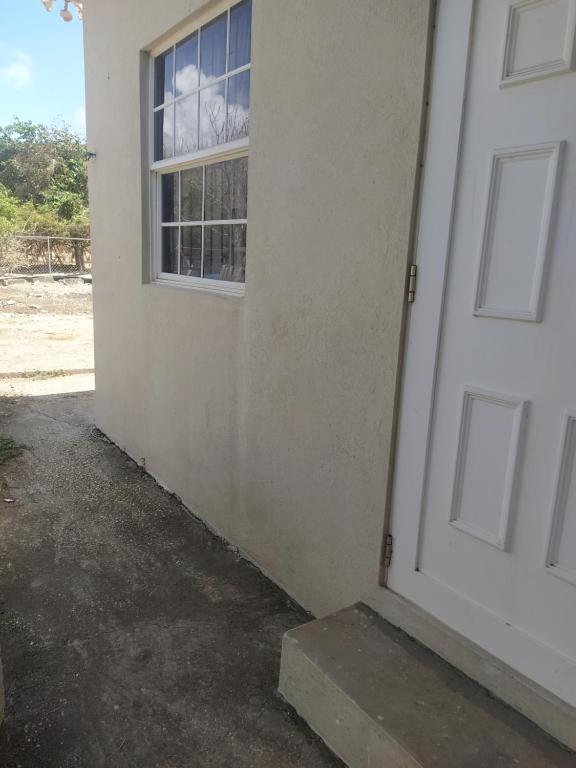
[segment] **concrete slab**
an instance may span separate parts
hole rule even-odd
[[[351,768],[511,768],[575,768],[576,755],[566,750],[523,716],[490,696],[487,691],[361,604],[351,607],[287,633],[283,643],[280,692],[295,709]]]
[[[282,634],[309,617],[282,592],[190,514],[175,497],[164,491],[138,466],[93,428],[90,417],[92,394],[33,396],[0,399],[0,430],[28,447],[21,457],[3,465],[0,475],[0,633],[6,693],[6,718],[0,730],[0,767],[10,768],[338,768],[340,762],[278,696],[276,690]]]
[[[86,392],[94,391],[95,381],[94,373],[82,373],[80,374],[69,374],[62,376],[33,378],[29,377],[19,378],[12,376],[0,378],[0,397],[16,397],[29,396],[33,397],[60,394]]]
[[[392,625],[403,631],[488,690],[492,695],[510,705],[570,749],[576,750],[576,710],[571,706],[489,653],[440,622],[433,616],[389,589],[378,587],[362,601]]]

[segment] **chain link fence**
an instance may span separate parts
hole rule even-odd
[[[15,235],[0,241],[0,276],[15,275],[68,274],[75,275],[91,273],[91,251],[89,238],[58,237],[34,235]]]

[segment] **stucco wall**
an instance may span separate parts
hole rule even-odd
[[[180,495],[190,508],[219,525],[236,509],[237,401],[242,305],[240,299],[142,283],[143,244],[140,101],[140,52],[202,3],[177,0],[168,3],[134,0],[91,0],[85,7],[85,38],[88,144],[97,157],[89,163],[89,175],[94,263],[95,351],[97,400],[97,421],[102,430],[169,488]]]
[[[428,29],[429,0],[254,0],[247,286],[245,298],[224,297],[142,283],[142,235],[139,103],[139,52],[203,4],[194,0],[174,0],[162,4],[147,0],[88,0],[85,19],[89,146],[98,156],[91,164],[90,185],[95,262],[94,283],[98,422],[101,428],[194,510],[246,552],[305,606],[320,614],[354,601],[377,583],[403,296],[418,153]]]

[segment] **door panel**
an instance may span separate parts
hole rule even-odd
[[[548,144],[496,150],[491,157],[487,199],[482,230],[482,243],[476,285],[474,314],[478,316],[539,321],[544,276],[546,272],[551,230],[550,225],[554,209],[560,152],[563,146],[562,141]]]
[[[475,3],[440,0],[432,78],[430,124],[422,191],[418,249],[419,291],[409,324],[392,523],[396,549],[388,584],[572,704],[576,704],[576,479],[574,475],[576,440],[576,74],[573,70],[576,0],[479,0]],[[459,142],[456,148],[446,142],[447,120]],[[454,87],[454,67],[466,72],[459,89]],[[449,185],[444,177],[455,167]]]

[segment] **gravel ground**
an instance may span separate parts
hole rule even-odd
[[[154,480],[92,426],[92,393],[39,395],[0,399],[0,431],[26,447],[20,456],[3,465],[0,477],[0,638],[6,685],[6,718],[0,730],[0,768],[336,768],[342,765],[276,694],[282,634],[309,618],[278,588],[191,515],[176,498],[159,487]]]
[[[39,314],[78,315],[92,316],[92,286],[79,278],[68,278],[64,280],[57,280],[49,282],[17,283],[5,286],[0,285],[0,313],[8,312],[12,314],[35,315]]]

